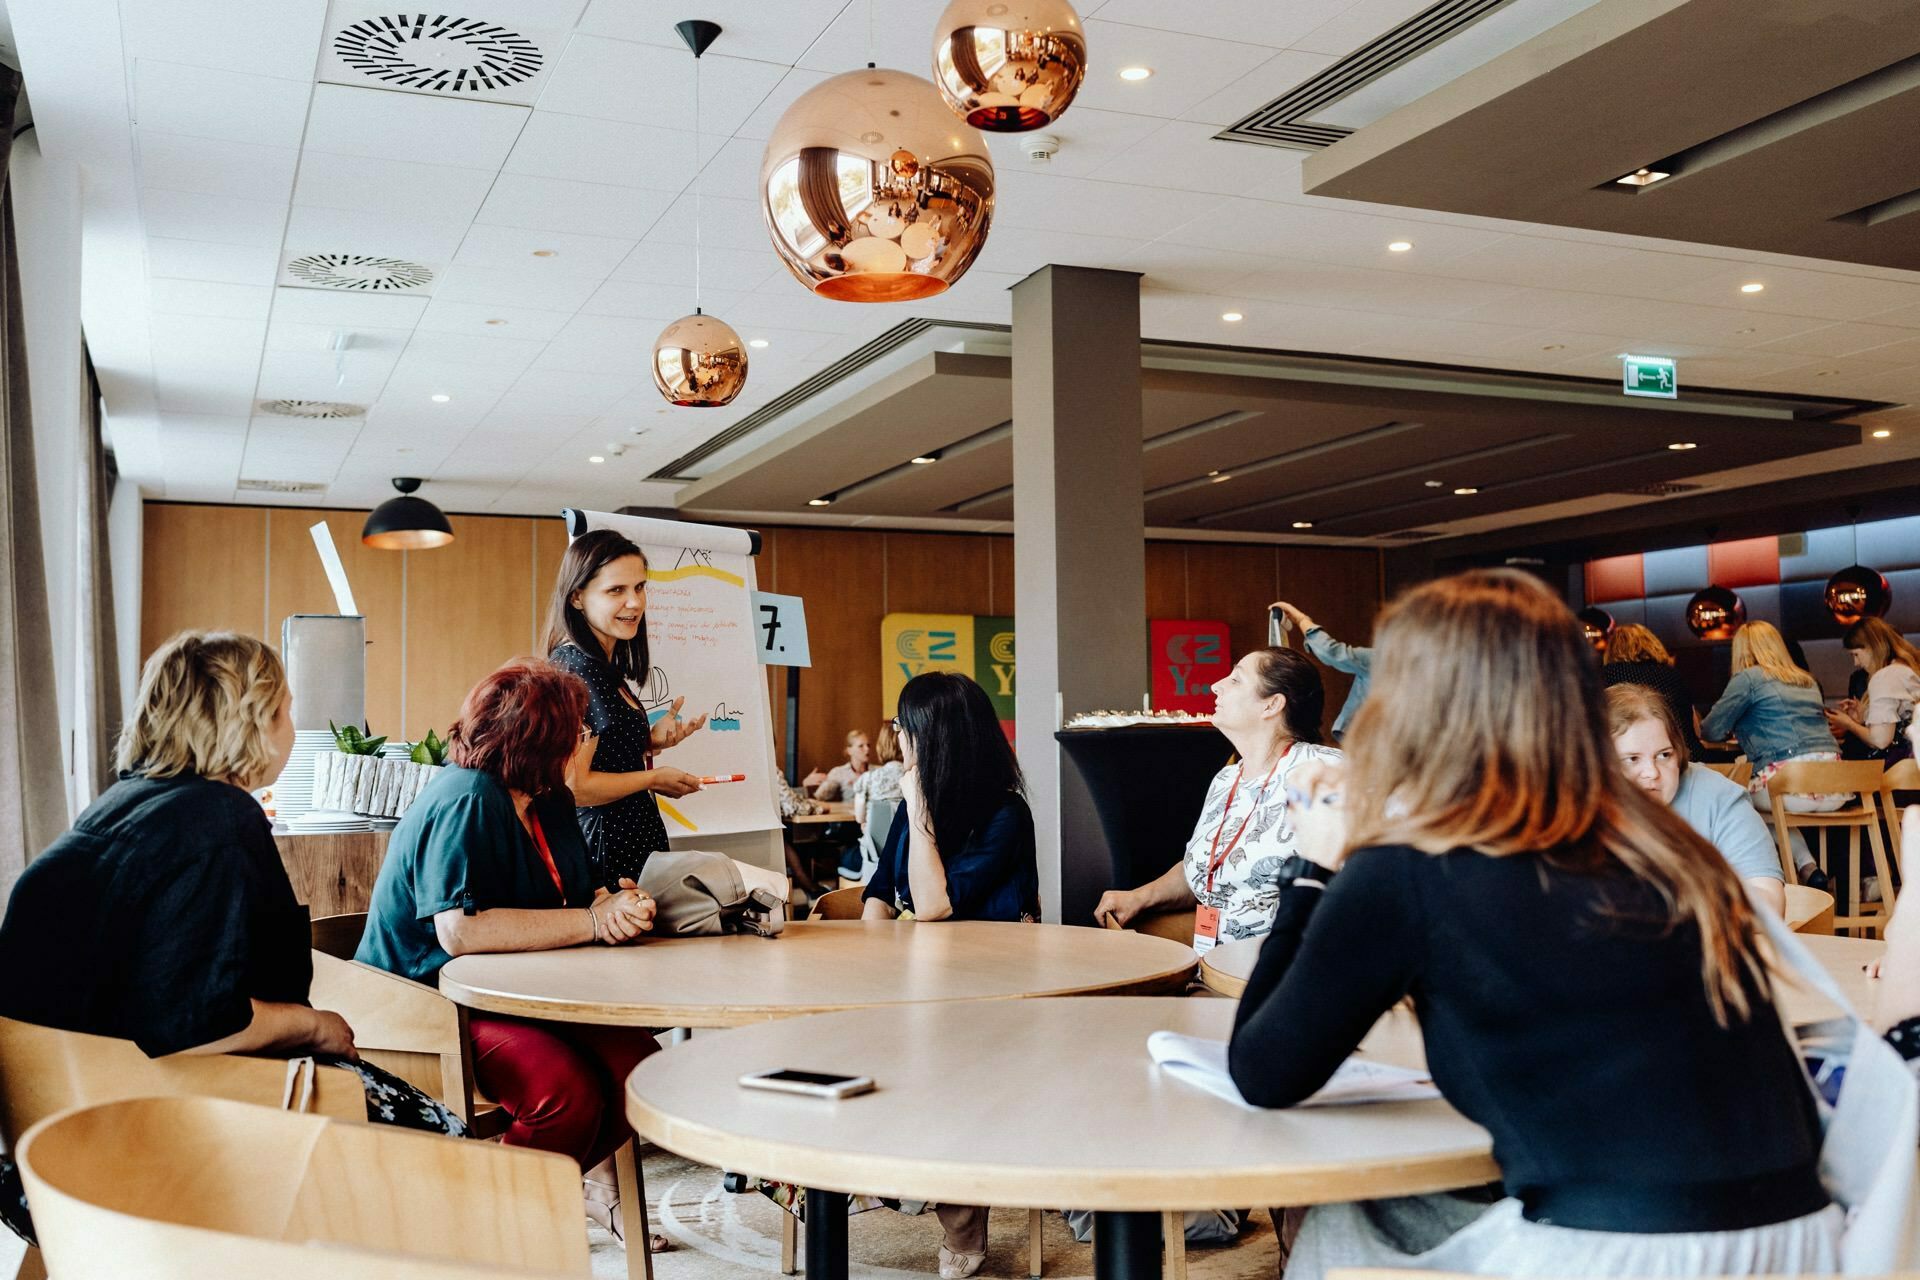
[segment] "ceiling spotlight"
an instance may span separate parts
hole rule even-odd
[[[1541,350],[1545,352],[1564,350],[1565,344],[1557,343],[1542,346]]]
[[[1828,377],[1837,375],[1840,371],[1835,369],[1827,369],[1814,372],[1814,376],[1819,377]]]
[[[1889,439],[1892,433],[1889,429],[1875,429],[1871,434],[1872,438],[1877,439]]]
[[[1391,242],[1387,245],[1388,251],[1399,253],[1410,251],[1413,246],[1411,242],[1403,240]]]
[[[1666,447],[1672,451],[1687,451],[1697,448],[1696,442],[1672,442]]]
[[[1755,327],[1743,327],[1735,330],[1736,335],[1746,335],[1756,333]]]
[[[831,504],[832,498],[818,497],[808,500],[808,505],[815,507],[823,507]]]
[[[1669,173],[1645,168],[1641,168],[1632,173],[1615,179],[1615,184],[1639,187],[1649,186],[1672,175]]]
[[[1232,479],[1231,473],[1213,472],[1210,474],[1211,482],[1218,483]]]
[[[431,400],[436,403],[446,403],[450,401],[451,397],[446,394],[435,394],[431,396]]]
[[[1244,318],[1242,313],[1235,311],[1222,312],[1221,319],[1226,322],[1231,323],[1240,322]]]
[[[1123,81],[1134,82],[1143,81],[1151,77],[1154,73],[1152,68],[1137,65],[1121,68],[1118,74]]]
[[[549,258],[557,256],[557,251],[546,249],[532,251],[531,256],[542,258]]]
[[[1428,480],[1424,482],[1425,487],[1432,488],[1440,488],[1444,487],[1444,482],[1440,480]]]
[[[1292,527],[1296,529],[1307,529],[1313,527],[1313,522],[1301,520],[1292,522]]]
[[[749,347],[755,349],[765,349],[769,345],[768,340],[762,339],[751,339],[748,343]]]
[[[587,460],[592,464],[598,465],[605,462],[604,456],[598,455],[591,455]]]
[[[1452,492],[1457,496],[1466,496],[1475,494],[1479,491],[1477,487],[1456,487]]]
[[[501,326],[509,323],[505,319],[497,318],[486,319],[484,323],[490,326]]]
[[[938,455],[922,455],[911,458],[910,462],[915,465],[927,465],[935,463],[939,460]]]
[[[1764,290],[1764,284],[1759,282],[1749,282],[1740,285],[1740,292],[1747,294],[1756,294]]]

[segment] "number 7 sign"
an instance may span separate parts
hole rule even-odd
[[[755,592],[752,596],[752,611],[757,651],[761,665],[809,667],[811,663],[803,599],[797,596]]]

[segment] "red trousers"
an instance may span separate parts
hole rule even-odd
[[[633,1136],[624,1113],[624,1084],[633,1067],[660,1048],[652,1033],[632,1028],[537,1022],[473,1015],[468,1025],[473,1046],[476,1086],[513,1118],[502,1142],[571,1156],[588,1172]]]

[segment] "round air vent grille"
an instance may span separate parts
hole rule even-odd
[[[356,418],[364,415],[367,407],[350,403],[292,399],[261,400],[258,404],[259,411],[268,415],[311,420]]]
[[[532,78],[542,69],[543,57],[537,46],[525,36],[484,20],[418,14],[375,17],[355,22],[335,33],[333,50],[345,63],[373,79],[397,88],[453,94],[491,92]]]
[[[287,264],[287,274],[304,283],[319,287],[367,292],[403,291],[423,287],[432,281],[433,271],[422,264],[386,257],[330,253],[320,253],[295,258]]]

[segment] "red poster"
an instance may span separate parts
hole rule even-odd
[[[1152,708],[1210,715],[1214,707],[1212,685],[1231,670],[1229,627],[1225,621],[1203,620],[1150,620],[1150,659]]]

